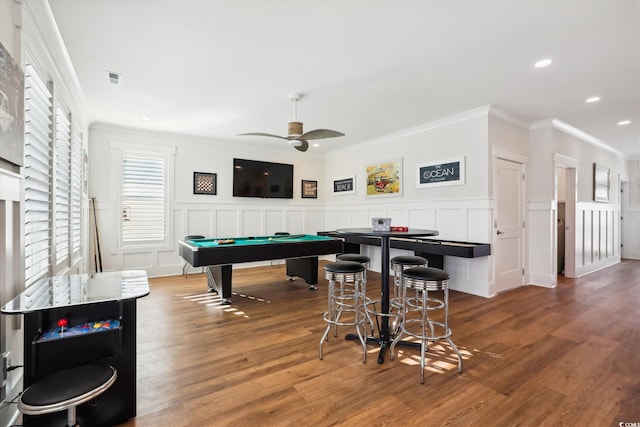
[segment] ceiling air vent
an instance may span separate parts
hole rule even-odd
[[[118,73],[112,72],[108,72],[110,82],[113,84],[119,85],[121,75]]]

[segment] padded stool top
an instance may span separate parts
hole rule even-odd
[[[404,270],[402,274],[405,277],[416,280],[433,281],[443,281],[449,279],[449,274],[444,271],[440,269],[429,267],[413,267]]]
[[[358,262],[362,264],[370,262],[370,258],[367,256],[359,254],[345,253],[336,256],[337,261],[351,261]]]
[[[402,255],[391,258],[391,264],[412,265],[426,265],[428,261],[424,258],[419,256]]]
[[[336,262],[332,262],[325,265],[324,269],[329,272],[336,273],[352,273],[363,272],[365,269],[361,263],[353,261],[338,261]]]
[[[116,372],[113,367],[106,365],[99,365],[84,365],[59,371],[52,374],[37,382],[25,390],[20,399],[23,404],[33,407],[62,404],[68,401],[72,401],[101,387],[113,380]],[[74,402],[77,404],[83,402]],[[89,398],[93,398],[92,394]]]

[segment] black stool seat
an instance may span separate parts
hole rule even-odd
[[[449,279],[449,274],[444,271],[443,270],[431,267],[414,267],[403,270],[403,277],[417,280],[432,281],[443,281]]]
[[[368,256],[360,254],[347,253],[343,253],[336,256],[336,260],[339,261],[349,261],[358,262],[362,264],[370,262],[370,258]]]
[[[337,262],[332,262],[325,265],[324,269],[329,272],[334,273],[352,273],[363,272],[365,269],[361,263],[353,261],[335,261]]]
[[[48,376],[26,389],[20,397],[18,407],[21,412],[30,415],[44,414],[73,408],[96,397],[105,391],[115,382],[117,375],[116,371],[112,366],[92,364],[75,367],[59,371]]]
[[[403,265],[426,265],[428,261],[424,258],[419,256],[401,255],[400,256],[396,256],[391,259],[391,263]]]

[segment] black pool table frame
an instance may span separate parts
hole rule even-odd
[[[259,245],[240,245],[233,244],[210,247],[200,247],[187,241],[179,240],[179,253],[182,258],[194,267],[205,267],[209,289],[221,295],[222,304],[231,304],[232,290],[232,265],[238,263],[286,259],[286,273],[291,281],[295,276],[304,279],[311,289],[317,289],[318,277],[318,256],[341,253],[343,252],[343,241],[337,237],[324,240],[298,241],[293,239],[291,241],[284,239],[277,242],[271,242]],[[255,239],[268,239],[268,237],[255,237]],[[297,236],[288,236],[292,238]]]

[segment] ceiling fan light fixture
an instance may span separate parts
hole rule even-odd
[[[297,137],[303,134],[303,126],[302,122],[292,121],[293,122],[288,122],[288,136],[291,137]]]

